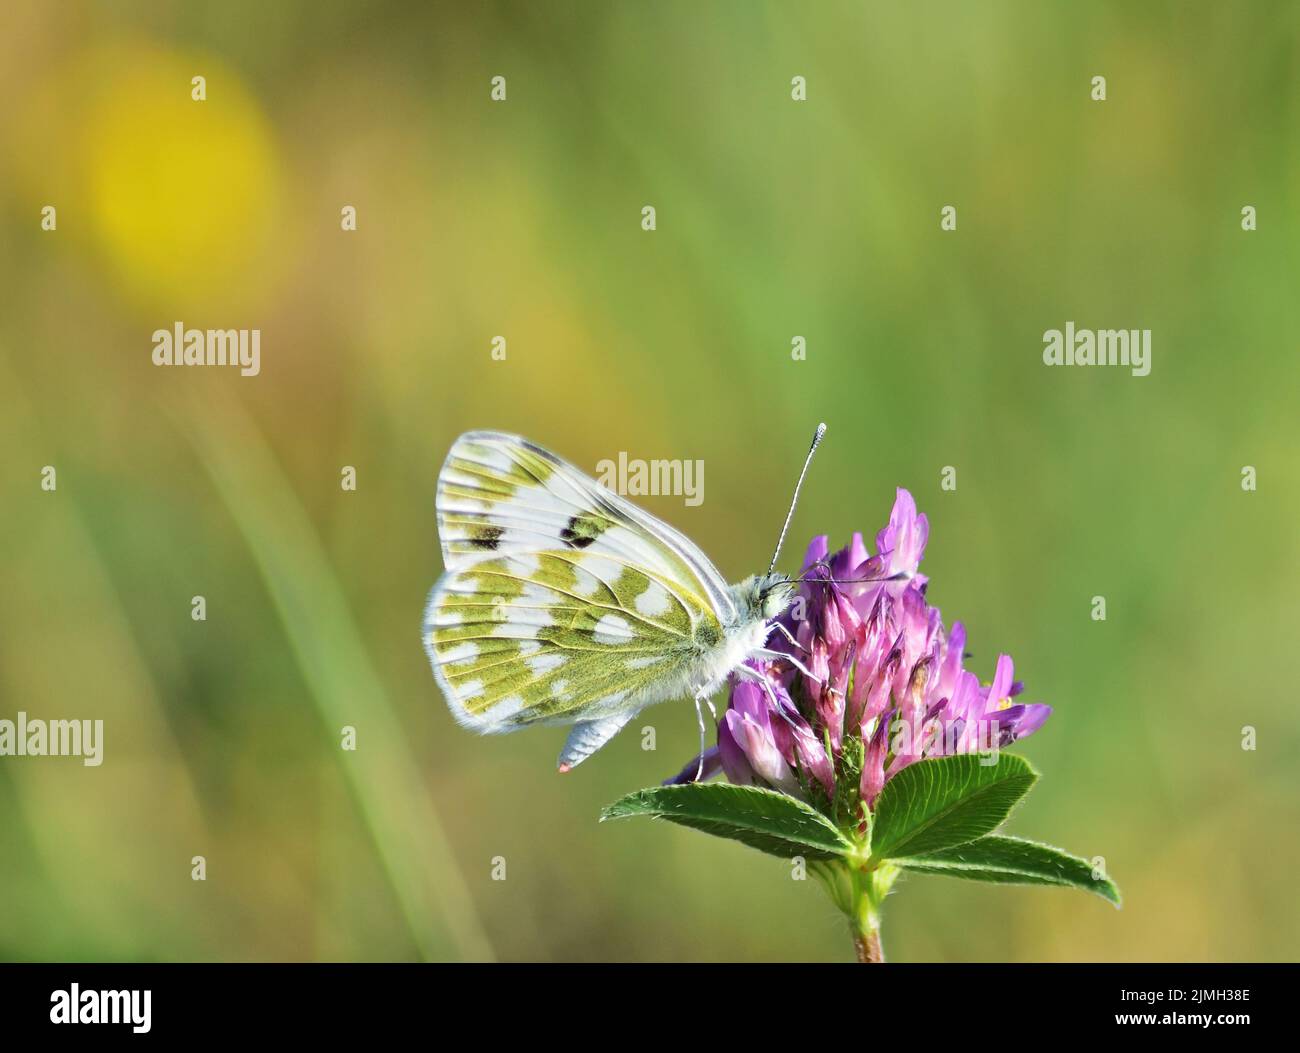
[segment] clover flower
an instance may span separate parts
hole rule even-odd
[[[1092,863],[1047,845],[994,833],[1038,777],[1025,759],[1001,751],[1043,727],[1052,707],[1018,700],[1023,691],[1009,655],[999,653],[988,684],[966,667],[966,628],[958,621],[946,630],[938,609],[927,604],[928,579],[917,572],[929,538],[929,524],[906,489],[898,489],[888,524],[876,534],[873,556],[859,534],[833,554],[824,536],[813,538],[803,562],[798,595],[774,627],[767,647],[779,657],[751,660],[732,682],[727,707],[717,725],[717,742],[662,786],[633,793],[605,809],[603,819],[647,814],[730,838],[807,866],[848,918],[859,961],[883,961],[879,924],[883,902],[901,872],[943,874],[988,882],[1070,886],[1087,889],[1119,906],[1117,886]],[[727,782],[708,782],[721,771]]]
[[[960,621],[946,632],[938,609],[926,604],[927,579],[918,573],[930,527],[908,491],[899,488],[888,525],[876,534],[876,555],[871,557],[857,532],[847,546],[830,556],[825,535],[812,539],[803,564],[799,596],[783,615],[772,645],[789,659],[748,663],[757,679],[736,679],[718,731],[717,758],[730,783],[765,786],[809,800],[835,801],[837,783],[854,779],[865,808],[870,811],[886,783],[906,767],[924,758],[1001,749],[1041,728],[1051,711],[1050,705],[1012,703],[1024,687],[1013,680],[1012,658],[999,654],[991,683],[984,685],[964,667],[966,634]],[[672,782],[690,782],[700,767],[697,757]],[[705,763],[710,775],[718,766]]]

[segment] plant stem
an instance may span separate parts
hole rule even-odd
[[[897,874],[897,869],[886,864],[881,867],[854,871],[852,876],[853,900],[850,921],[857,959],[861,963],[884,963],[884,956],[880,937],[881,907]]]
[[[880,940],[879,929],[877,928],[865,934],[855,931],[853,937],[858,963],[884,963],[884,958]]]
[[[880,937],[881,907],[898,874],[898,868],[888,863],[875,864],[860,859],[855,861],[814,862],[809,868],[821,881],[836,905],[847,917],[854,944],[857,962],[865,963],[884,963],[884,956]]]

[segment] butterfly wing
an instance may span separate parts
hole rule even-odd
[[[452,712],[461,723],[482,733],[508,731],[531,724],[581,722],[594,742],[597,721],[606,738],[642,706],[687,690],[699,656],[723,640],[723,619],[732,606],[723,581],[704,555],[684,537],[539,447],[506,434],[474,432],[456,441],[438,482],[438,524],[448,570],[432,591],[425,617],[425,646]]]
[[[562,549],[607,556],[656,572],[704,598],[725,622],[736,615],[727,584],[705,555],[684,535],[600,484],[554,454],[519,437],[499,432],[477,431],[464,434],[455,442],[440,473],[437,495],[437,521],[446,569],[456,570],[490,553],[527,552]]]

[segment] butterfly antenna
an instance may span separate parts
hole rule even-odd
[[[820,423],[817,427],[805,462],[794,491],[789,511],[785,520],[769,569],[769,575],[773,572],[793,517],[802,485],[812,459],[826,432],[827,427],[825,423]]]
[[[892,575],[843,579],[837,579],[833,577],[819,577],[815,578],[803,577],[791,579],[791,584],[810,583],[845,584],[877,582],[893,582],[909,580],[914,576],[903,570]],[[807,569],[811,570],[817,567],[824,567],[829,571],[831,567],[830,562],[824,558],[816,561]]]
[[[838,579],[829,577],[821,578],[799,578],[791,579],[792,584],[806,583],[823,584],[838,584],[895,582],[910,580],[914,576],[906,572],[898,572],[889,576],[868,577],[845,579]]]

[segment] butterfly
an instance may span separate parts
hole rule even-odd
[[[573,724],[557,762],[565,773],[600,749],[647,705],[689,695],[694,699],[703,741],[705,721],[700,707],[732,675],[768,683],[745,663],[751,659],[783,659],[803,668],[796,657],[766,647],[773,631],[790,632],[776,619],[793,602],[798,584],[774,570],[808,467],[825,431],[824,423],[817,428],[768,572],[729,585],[699,548],[685,536],[542,447],[517,436],[493,431],[469,431],[455,441],[437,479],[436,518],[446,572],[433,587],[425,611],[422,637],[437,681],[457,722],[478,733],[503,733],[535,725]]]

